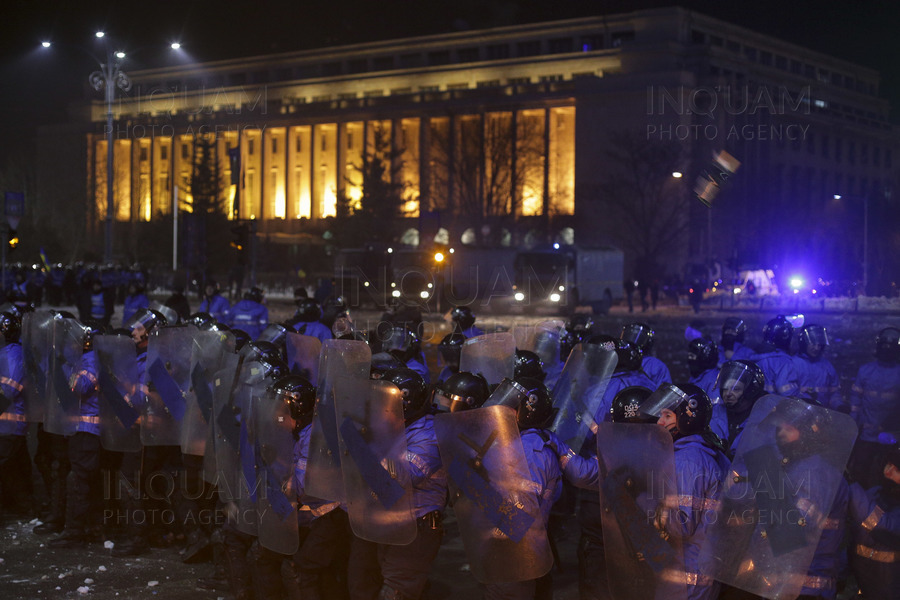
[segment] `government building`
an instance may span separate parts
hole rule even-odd
[[[890,248],[876,245],[875,210],[890,202],[894,138],[878,72],[678,7],[386,41],[129,72],[131,90],[117,93],[113,110],[115,255],[137,261],[134,230],[172,214],[175,203],[188,214],[192,209],[191,178],[200,144],[215,153],[218,204],[229,219],[254,220],[260,240],[288,246],[316,243],[334,224],[343,202],[353,210],[365,193],[363,164],[374,159],[385,162],[384,177],[402,196],[403,240],[428,244],[437,230],[451,244],[523,245],[553,241],[588,245],[611,244],[625,250],[627,270],[648,259],[660,273],[681,275],[688,263],[807,268],[812,276],[861,278],[861,263],[888,260]],[[40,208],[71,202],[99,240],[107,213],[107,104],[94,92],[71,125],[43,129],[39,146],[39,170],[56,174],[37,191]],[[711,173],[719,188],[710,208],[695,196]],[[734,158],[733,173],[715,174],[712,159],[724,152]],[[863,226],[871,238],[864,258]]]

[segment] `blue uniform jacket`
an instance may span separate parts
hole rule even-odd
[[[69,375],[69,384],[71,389],[80,398],[80,418],[76,430],[100,436],[99,411],[99,402],[97,382],[98,367],[95,354],[92,350],[84,353],[79,361]]]
[[[799,377],[794,360],[789,354],[777,349],[773,351],[756,355],[754,359],[765,375],[765,387],[767,392],[784,396],[797,397],[799,390]]]
[[[706,445],[699,434],[677,439],[674,444],[675,454],[675,466],[678,498],[668,502],[669,517],[665,526],[668,533],[682,540],[688,584],[688,599],[715,599],[718,592],[718,583],[699,572],[699,556],[708,528],[714,521],[723,479],[730,464],[724,455]]]
[[[27,423],[25,419],[25,408],[24,381],[26,374],[23,349],[20,343],[14,342],[0,348],[0,391],[10,401],[10,405],[0,416],[0,434],[25,436],[27,428]]]
[[[149,308],[150,303],[148,297],[142,293],[126,296],[124,303],[122,325],[124,327],[138,310],[144,308]]]
[[[302,322],[303,321],[293,324],[294,331],[301,334],[317,338],[323,343],[327,340],[333,338],[332,332],[324,325],[320,322],[316,321]]]
[[[215,294],[210,298],[204,298],[199,307],[198,311],[208,313],[220,323],[228,323],[229,319],[229,315],[231,308],[229,301],[219,294]]]
[[[246,332],[252,340],[256,339],[268,324],[268,310],[264,305],[249,299],[243,299],[233,306],[229,317],[230,321],[228,325],[233,328],[240,329]]]
[[[667,366],[659,359],[654,356],[647,355],[642,358],[642,365],[641,369],[654,384],[650,389],[655,390],[662,384],[672,382],[671,374]]]
[[[477,327],[478,326],[473,325],[462,332],[466,339],[472,338],[477,336],[484,335],[484,331]]]
[[[850,401],[851,407],[851,415],[857,422],[860,432],[860,439],[867,441],[876,441],[880,432],[900,429],[900,365],[890,365],[873,361],[860,367],[856,378],[851,389]]]
[[[799,390],[798,397],[808,402],[832,409],[834,400],[833,396],[839,391],[840,379],[833,365],[825,358],[813,361],[803,354],[793,357],[798,375]]]
[[[521,432],[521,438],[531,478],[535,485],[535,490],[538,496],[543,525],[547,526],[552,505],[558,500],[562,492],[562,475],[556,454],[549,444],[549,434],[545,434],[548,440],[536,429],[527,429]]]
[[[858,484],[853,484],[850,488],[850,509],[851,543],[848,550],[851,566],[862,592],[866,598],[874,598],[896,600],[900,597],[900,530],[900,502],[887,496],[881,486],[876,486],[866,491]]]
[[[731,360],[753,360],[756,353],[750,347],[737,342],[735,342],[732,349],[732,356],[729,358],[726,357],[724,347],[720,345],[718,347],[719,360],[718,361],[718,366],[721,367],[724,362]]]
[[[709,427],[721,440],[727,440],[728,434],[728,429],[727,414],[724,405],[721,400],[718,386],[716,385],[719,371],[715,368],[703,372],[699,376],[690,378],[689,383],[696,385],[705,391],[709,397],[713,405],[713,414]]]
[[[434,510],[442,511],[447,503],[448,495],[448,478],[446,470],[443,466],[438,447],[432,415],[425,415],[406,427],[407,461],[413,487],[415,517],[419,518]]]
[[[418,359],[414,358],[406,362],[406,366],[412,370],[420,374],[426,384],[430,384],[430,372],[423,360],[421,363]]]

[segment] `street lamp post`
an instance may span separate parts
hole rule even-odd
[[[113,109],[116,87],[127,93],[131,88],[131,81],[127,74],[121,70],[121,60],[126,56],[121,52],[113,53],[107,45],[106,63],[100,63],[100,70],[92,72],[89,78],[90,85],[97,91],[104,90],[105,94],[106,110],[107,172],[105,240],[105,249],[104,253],[106,262],[111,262],[112,258],[114,209],[114,146],[113,123]],[[104,37],[98,32],[97,37]]]

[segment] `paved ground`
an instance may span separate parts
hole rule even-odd
[[[226,598],[229,594],[195,589],[196,578],[212,574],[212,564],[186,565],[181,562],[177,548],[155,549],[148,555],[133,559],[114,558],[101,543],[92,544],[85,550],[51,550],[44,546],[46,539],[32,534],[33,521],[8,521],[0,531],[0,597],[12,599],[51,599],[89,597],[98,599],[129,598],[163,598],[177,600],[197,600]],[[689,323],[717,337],[723,318],[730,314],[742,314],[750,325],[749,343],[758,342],[762,324],[774,315],[755,311],[736,313],[704,310],[698,315],[683,307],[666,307],[658,311],[630,313],[616,306],[610,315],[596,318],[601,331],[617,333],[623,324],[635,320],[648,322],[657,330],[656,354],[669,364],[675,379],[686,378],[684,329]],[[876,331],[885,326],[900,325],[900,316],[847,313],[808,314],[806,320],[824,324],[832,335],[831,358],[848,384],[861,363],[871,359]],[[451,600],[478,597],[477,586],[467,570],[462,546],[451,517],[448,522],[446,538],[433,569],[429,587],[425,597],[429,600]],[[564,520],[558,544],[560,551],[562,572],[554,571],[555,599],[566,600],[577,598],[577,578],[574,549],[578,534],[573,520]],[[477,323],[487,330],[532,324],[549,316],[482,316]],[[425,350],[431,357],[437,353],[433,347],[449,329],[438,314],[426,317],[433,328]],[[272,305],[272,321],[289,316],[291,309],[287,302]],[[361,322],[377,320],[376,313],[356,312],[356,319]]]

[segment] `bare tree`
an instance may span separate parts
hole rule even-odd
[[[672,177],[673,172],[686,170],[687,156],[679,143],[648,140],[630,133],[618,132],[611,135],[606,174],[598,187],[600,208],[607,214],[608,221],[616,224],[611,232],[620,247],[641,262],[657,263],[666,253],[670,252],[686,232],[689,225],[688,212],[691,198],[680,182]]]

